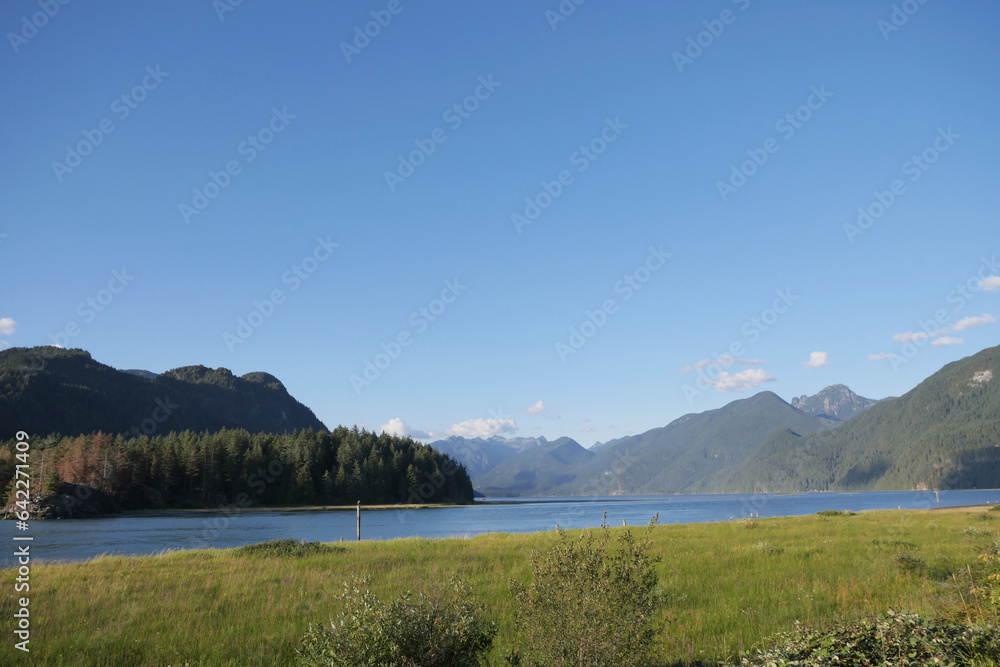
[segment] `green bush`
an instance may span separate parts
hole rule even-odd
[[[895,552],[892,557],[899,569],[905,572],[915,572],[923,570],[927,568],[927,563],[915,553],[909,552]]]
[[[835,516],[853,516],[857,513],[852,511],[846,510],[842,511],[838,510],[825,510],[817,512],[817,515],[822,516],[828,517]]]
[[[272,557],[293,558],[316,554],[331,553],[344,550],[344,547],[337,547],[323,544],[317,541],[307,542],[289,538],[279,539],[243,546],[234,550],[237,556],[260,557]]]
[[[653,614],[663,605],[654,564],[660,559],[649,554],[651,544],[646,538],[637,542],[629,530],[619,531],[613,547],[611,530],[605,526],[597,531],[588,531],[573,541],[560,529],[557,544],[548,551],[531,553],[532,583],[527,589],[517,582],[511,582],[512,593],[519,604],[518,625],[527,640],[524,663],[549,667],[603,667],[643,665],[653,651],[655,634],[651,621]]]
[[[801,629],[795,633],[779,636],[774,647],[743,655],[738,663],[723,663],[728,665],[759,666],[809,665],[818,667],[830,665],[877,665],[910,666],[938,664],[943,665],[979,665],[1000,656],[1000,628],[940,623],[907,612],[895,613],[890,610],[884,617],[864,621],[827,631]]]
[[[472,596],[463,582],[454,580],[428,594],[421,592],[414,597],[409,591],[390,602],[383,601],[367,588],[368,578],[358,583],[346,583],[344,591],[338,597],[343,611],[327,626],[316,624],[310,625],[297,652],[300,665],[310,667],[474,667],[491,647],[496,631],[495,623],[482,619],[482,609],[470,601]]]

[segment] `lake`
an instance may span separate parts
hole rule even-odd
[[[465,537],[494,532],[529,532],[553,530],[557,524],[565,528],[599,527],[606,511],[608,525],[621,526],[624,519],[629,526],[644,525],[657,513],[662,524],[723,521],[744,518],[758,512],[761,518],[812,514],[822,510],[927,509],[939,506],[934,492],[893,492],[635,496],[551,498],[482,499],[469,506],[416,509],[362,510],[362,539]],[[34,562],[81,561],[103,554],[148,555],[166,550],[196,548],[228,548],[280,538],[327,541],[355,540],[355,510],[330,511],[245,511],[241,513],[168,514],[65,521],[30,521],[30,531],[17,534],[33,536],[31,551]],[[940,491],[941,507],[1000,503],[1000,490]],[[13,547],[2,558],[2,567],[14,567]],[[9,520],[10,534],[14,534],[14,522]]]

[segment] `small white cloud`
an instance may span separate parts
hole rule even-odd
[[[820,351],[815,351],[810,354],[810,359],[802,364],[806,369],[813,369],[820,368],[826,365],[828,361],[828,353]]]
[[[580,419],[581,424],[582,423],[586,423],[591,421],[590,418],[586,417],[584,417]]]
[[[13,318],[5,317],[0,319],[0,334],[5,335],[12,335],[16,332],[17,324]]]
[[[529,414],[533,415],[537,415],[541,414],[546,410],[546,406],[542,400],[540,400],[525,410]]]
[[[385,424],[379,427],[378,432],[385,433],[401,437],[407,437],[419,439],[424,439],[433,438],[432,434],[422,430],[413,428],[408,425],[399,418],[392,418]]]
[[[716,391],[722,393],[747,391],[752,389],[763,383],[774,379],[771,375],[762,369],[747,369],[734,374],[731,374],[725,371],[720,374],[718,379],[713,382]]]
[[[936,347],[940,347],[954,345],[964,344],[964,339],[960,338],[953,337],[943,336],[932,341],[932,345]]]
[[[890,353],[882,353],[878,354],[870,354],[869,359],[873,361],[879,361],[888,359],[893,355]]]
[[[452,425],[446,429],[446,434],[470,438],[482,437],[484,438],[492,436],[516,431],[518,428],[517,424],[511,419],[483,419],[473,419]]]
[[[989,314],[984,314],[981,316],[973,316],[964,318],[955,324],[952,328],[953,331],[958,332],[967,329],[997,322],[997,318]]]
[[[903,333],[894,335],[893,339],[899,342],[905,343],[914,342],[918,342],[926,340],[930,337],[926,332],[905,332]]]
[[[980,281],[979,282],[979,287],[984,290],[989,291],[1000,291],[1000,276],[992,275]]]
[[[587,426],[589,427],[580,428],[580,432],[586,433],[595,431],[596,430],[592,427]]]

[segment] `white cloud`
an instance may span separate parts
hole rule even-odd
[[[17,325],[17,324],[13,318],[5,317],[0,319],[0,334],[7,335],[14,335]]]
[[[936,347],[940,347],[954,345],[964,344],[964,339],[952,337],[944,336],[933,341],[932,345]]]
[[[529,414],[533,415],[537,415],[541,414],[546,410],[546,406],[542,400],[540,400],[525,410]]]
[[[414,429],[397,417],[391,419],[385,424],[379,427],[378,431],[400,437],[407,437],[419,439],[426,439],[434,437],[431,433],[418,429]]]
[[[582,423],[586,423],[591,421],[590,418],[586,417],[584,417],[580,419],[581,424]]]
[[[725,354],[717,358],[705,358],[682,368],[680,372],[698,371],[710,365],[718,365],[724,368],[727,368],[735,363],[750,365],[764,363],[765,359],[753,359],[738,357],[734,357],[728,354]]]
[[[979,281],[979,287],[984,290],[989,291],[1000,291],[1000,276],[992,275]]]
[[[479,419],[473,419],[452,425],[446,429],[446,434],[470,438],[482,437],[484,438],[503,433],[515,432],[518,428],[517,424],[511,419]]]
[[[969,328],[976,327],[996,322],[997,318],[989,314],[985,314],[981,316],[975,316],[963,318],[952,327],[952,330],[958,332]]]
[[[596,430],[592,427],[587,426],[579,430],[582,432],[586,433],[595,431]]]
[[[882,353],[878,354],[870,354],[869,359],[873,361],[879,361],[887,359],[893,356],[889,353]]]
[[[906,343],[923,341],[929,338],[928,334],[924,332],[906,332],[901,334],[894,334],[893,339],[899,342]]]
[[[722,393],[747,391],[756,387],[764,382],[770,381],[774,379],[771,375],[762,369],[747,369],[734,374],[723,371],[713,383],[716,391]]]
[[[815,351],[810,354],[809,361],[803,362],[803,366],[808,369],[814,369],[822,367],[826,365],[828,361],[828,353],[820,351]]]

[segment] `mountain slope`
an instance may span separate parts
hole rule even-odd
[[[846,385],[836,384],[825,388],[813,396],[803,396],[791,399],[790,404],[801,411],[838,422],[846,421],[874,405],[879,401],[860,396],[849,389]]]
[[[920,488],[994,488],[1000,486],[1000,346],[949,364],[900,398],[883,401],[835,429],[806,438],[802,433],[777,433],[725,481],[730,491],[855,490],[878,490]]]
[[[526,450],[501,462],[486,474],[474,479],[473,484],[476,489],[487,496],[531,496],[558,495],[553,490],[572,484],[587,462],[597,456],[568,437],[564,437]]]
[[[735,401],[719,409],[683,416],[666,426],[633,436],[622,438],[597,449],[585,450],[590,457],[576,456],[573,465],[550,465],[533,468],[535,457],[533,452],[526,452],[506,460],[489,475],[473,480],[476,488],[487,495],[614,495],[694,492],[703,490],[708,478],[726,468],[739,464],[775,432],[783,428],[791,428],[800,433],[810,434],[828,426],[829,421],[797,410],[771,392],[762,392],[750,398]]]
[[[33,348],[12,348],[0,352],[0,433],[25,430],[34,435],[57,433],[72,435],[92,432],[145,434],[175,431],[217,431],[222,428],[243,428],[251,432],[283,433],[303,429],[326,430],[310,409],[292,398],[277,379],[267,373],[251,373],[238,378],[225,368],[209,369],[203,366],[182,367],[153,377],[118,370],[95,361],[84,350],[68,350],[46,346]]]
[[[475,478],[483,475],[505,460],[527,449],[547,444],[546,438],[504,438],[500,436],[493,436],[487,439],[481,438],[468,438],[457,436],[452,436],[446,439],[429,443],[432,448],[449,456],[465,466],[471,477]]]

